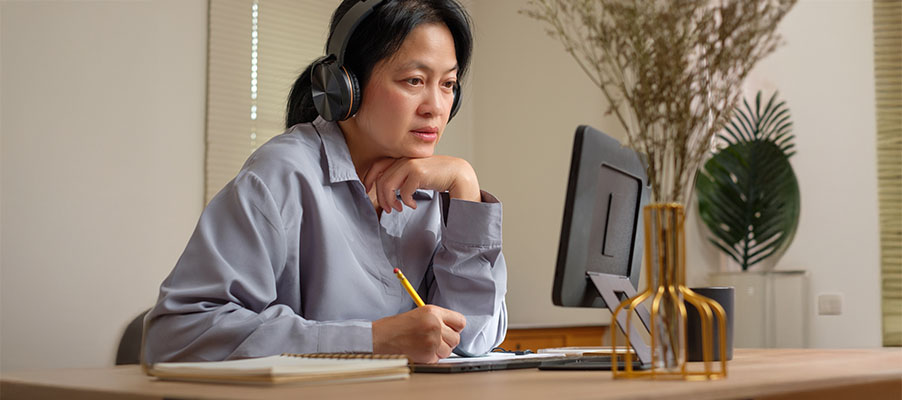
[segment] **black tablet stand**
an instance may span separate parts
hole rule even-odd
[[[627,277],[587,271],[588,276],[603,299],[607,307],[611,312],[613,317],[615,310],[623,300],[634,297],[637,293]],[[635,311],[645,328],[645,336],[639,329],[638,324],[630,324],[630,333],[626,333],[627,318],[631,317],[632,312],[622,312],[632,310],[622,310],[617,316],[617,323],[624,334],[630,338],[630,344],[635,351],[639,361],[644,365],[651,364],[651,348],[642,338],[648,335],[650,328],[650,315],[648,310],[642,303]]]

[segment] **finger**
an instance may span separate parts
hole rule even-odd
[[[437,363],[441,358],[442,357],[438,356],[438,352],[436,352],[432,354],[427,356],[423,356],[423,358],[418,361],[417,358],[410,358],[414,363],[433,364]]]
[[[399,159],[383,172],[381,177],[377,181],[377,185],[386,196],[383,204],[398,211],[402,211],[402,203],[397,199],[396,190],[400,188],[407,178],[408,175],[407,170],[408,159]],[[379,202],[382,202],[381,197]]]
[[[390,213],[392,208],[392,200],[395,196],[392,190],[387,189],[386,181],[391,178],[391,171],[395,163],[393,162],[392,164],[387,166],[374,181],[373,186],[377,196],[377,203],[384,212]]]
[[[377,203],[382,210],[387,213],[391,211],[386,207],[385,203],[385,199],[387,195],[383,193],[383,186],[381,182],[382,178],[382,174],[373,182],[373,189],[376,193],[376,199]]]
[[[449,357],[452,353],[453,351],[453,347],[449,347],[449,346],[443,343],[440,347],[436,349],[435,356],[439,359],[434,362],[437,362],[442,359]]]
[[[460,341],[460,334],[456,331],[447,325],[443,325],[441,331],[442,339],[443,343],[450,347],[452,349],[458,345]]]
[[[401,196],[401,200],[412,209],[417,209],[416,202],[413,197],[413,193],[418,189],[423,188],[428,188],[429,185],[425,182],[428,180],[429,174],[425,168],[424,164],[428,159],[408,159],[401,166],[405,172],[406,179],[399,189]]]
[[[390,213],[394,207],[396,196],[394,188],[394,184],[391,184],[392,176],[385,172],[376,181],[374,185],[377,195],[377,200],[380,206],[386,213]]]
[[[380,176],[389,168],[393,165],[396,159],[389,158],[385,158],[375,162],[370,168],[365,175],[363,182],[367,193],[371,190],[373,185]]]
[[[401,186],[400,191],[401,196],[404,203],[411,208],[416,210],[417,205],[412,195],[418,187],[418,183],[419,181],[416,176],[409,174],[406,179]]]
[[[441,316],[440,316],[444,324],[455,331],[458,332],[462,331],[466,325],[466,318],[461,314],[455,311],[450,310],[446,309],[441,309],[442,311]]]

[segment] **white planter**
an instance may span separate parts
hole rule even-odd
[[[804,348],[808,346],[808,271],[768,271],[722,272],[714,273],[709,277],[713,286],[735,286],[734,323],[734,348]]]

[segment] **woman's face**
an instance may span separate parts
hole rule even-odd
[[[356,126],[359,137],[353,138],[358,149],[366,149],[367,157],[418,158],[432,156],[436,144],[441,137],[448,120],[454,97],[453,88],[456,83],[458,69],[453,38],[447,27],[439,22],[420,25],[410,32],[396,54],[376,64],[364,88],[361,105],[356,116],[348,121]]]

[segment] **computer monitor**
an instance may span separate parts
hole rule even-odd
[[[606,307],[613,313],[623,299],[635,296],[641,269],[643,242],[642,210],[648,203],[650,195],[645,163],[638,153],[621,145],[618,141],[588,126],[579,126],[575,134],[558,255],[553,284],[552,297],[554,305],[572,307]],[[646,340],[650,325],[650,317],[647,307],[640,305],[634,309],[616,314],[618,326],[627,335],[641,367],[646,368],[652,363],[650,343]],[[563,368],[595,369],[591,362],[578,366],[569,366]],[[628,325],[628,320],[637,317],[641,322]]]
[[[626,282],[615,282],[621,287],[628,283],[634,292],[637,287],[640,273],[643,246],[642,210],[649,200],[650,188],[648,184],[645,163],[638,153],[622,145],[615,139],[591,127],[583,125],[576,128],[556,267],[554,277],[552,297],[554,305],[572,307],[608,307],[612,309],[618,304],[607,304],[589,276],[596,273],[608,278],[622,278]],[[623,297],[623,290],[614,289],[618,296]]]

